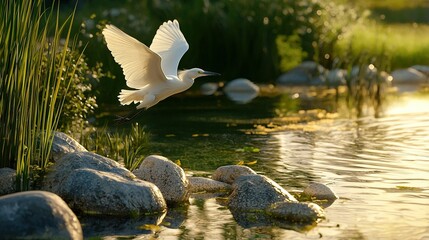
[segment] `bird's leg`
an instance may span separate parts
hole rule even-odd
[[[123,124],[128,122],[132,120],[145,109],[139,109],[139,110],[132,112],[126,116],[122,116],[116,115],[117,118],[114,121],[118,124]]]

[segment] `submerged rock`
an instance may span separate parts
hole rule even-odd
[[[240,165],[226,165],[220,167],[216,169],[212,176],[212,179],[218,181],[226,183],[231,184],[239,177],[243,175],[250,175],[248,174],[256,175],[257,173],[249,167]]]
[[[16,177],[16,170],[9,168],[0,168],[0,196],[12,193],[16,191],[16,183],[15,185]]]
[[[188,187],[189,183],[184,171],[176,164],[166,158],[162,156],[152,155],[145,158],[137,170],[132,171],[137,177],[141,179],[155,184],[159,188],[168,204],[174,204],[187,203],[189,199],[189,194]]]
[[[80,223],[76,216],[62,199],[56,195],[52,193],[40,191],[28,191],[7,195],[0,198],[0,235],[2,239],[83,239],[82,230]]]
[[[302,223],[310,223],[315,222],[321,219],[325,218],[324,210],[321,207],[314,203],[298,202],[277,202],[272,205],[267,209],[267,213],[272,216],[279,219],[285,220],[289,222]]]
[[[163,211],[166,207],[166,204],[159,189],[153,184],[139,180],[130,172],[115,161],[90,152],[73,152],[66,155],[57,161],[44,179],[42,189],[56,193],[64,199],[72,208],[86,213],[118,215],[136,215]]]
[[[56,132],[55,131],[52,145],[51,156],[54,162],[61,158],[63,156],[68,153],[75,152],[86,152],[87,150],[74,139],[67,135],[67,134],[60,132]]]
[[[263,211],[273,204],[277,202],[281,202],[285,201],[290,202],[298,202],[295,198],[279,185],[268,177],[260,175],[245,175],[237,178],[233,185],[233,191],[229,197],[228,206],[230,209],[248,211]]]
[[[107,217],[105,216],[85,215],[79,217],[82,227],[84,235],[84,239],[125,239],[128,237],[111,237],[114,236],[144,236],[141,234],[153,234],[151,227],[156,228],[162,221],[166,215],[166,212],[157,214],[140,216],[138,217],[117,217],[111,216]]]
[[[211,179],[202,177],[188,177],[189,183],[189,189],[191,193],[204,192],[231,192],[233,187],[229,184]]]

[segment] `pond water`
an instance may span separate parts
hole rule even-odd
[[[166,216],[154,216],[137,219],[81,219],[86,237],[102,236],[110,240],[118,237],[142,239],[340,239],[429,239],[429,96],[418,94],[407,94],[391,97],[385,102],[382,117],[351,117],[342,100],[338,102],[312,98],[302,98],[289,92],[272,96],[261,96],[246,104],[235,103],[224,96],[212,96],[184,95],[168,99],[140,115],[136,121],[145,126],[153,137],[147,150],[148,154],[160,154],[174,161],[180,160],[181,165],[190,176],[209,176],[220,165],[246,163],[256,171],[273,179],[290,192],[300,191],[311,182],[321,182],[331,187],[340,198],[325,210],[327,218],[316,225],[291,229],[280,225],[249,224],[233,217],[221,198],[192,197],[189,207],[169,210]],[[322,110],[311,109],[323,109],[329,112],[339,111],[336,115],[325,114]],[[296,113],[301,109],[312,111]],[[307,121],[302,121],[303,116],[307,117]]]

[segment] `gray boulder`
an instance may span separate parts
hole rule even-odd
[[[310,183],[304,190],[302,194],[302,195],[320,200],[333,200],[338,199],[338,196],[333,192],[334,191],[324,184],[320,183]]]
[[[230,184],[232,184],[239,176],[253,174],[251,175],[256,175],[257,173],[249,167],[240,165],[226,165],[220,167],[216,169],[212,176],[212,179],[218,181]]]
[[[295,198],[279,185],[268,177],[260,175],[245,175],[237,178],[233,185],[233,191],[229,197],[228,203],[228,207],[233,210],[254,211],[263,211],[273,204],[277,202],[298,202]]]
[[[105,172],[92,169],[77,169],[70,174],[63,182],[59,189],[59,193],[72,209],[82,212],[91,214],[137,216],[147,213],[156,213],[162,211],[167,207],[160,191],[154,184],[137,179],[133,180],[125,178],[113,173]]]
[[[49,171],[44,180],[42,188],[47,191],[58,193],[59,192],[58,188],[61,187],[63,181],[67,180],[68,176],[74,171],[78,169],[92,169],[105,172],[110,172],[118,175],[125,178],[132,179],[136,177],[128,170],[122,166],[117,162],[113,160],[94,153],[88,152],[73,152],[66,155],[58,160]]]
[[[0,198],[0,235],[2,239],[83,239],[82,230],[80,223],[76,216],[62,199],[56,195],[52,193],[40,191],[30,191],[7,195]]]
[[[286,202],[277,202],[272,205],[267,209],[267,213],[273,217],[291,222],[298,223],[310,223],[315,222],[321,219],[325,218],[324,210],[321,207],[314,203]]]
[[[16,170],[9,168],[0,168],[0,196],[12,193],[16,191],[16,187],[15,183],[16,179]]]
[[[67,135],[67,134],[60,132],[55,132],[52,145],[51,156],[54,162],[61,158],[63,156],[68,153],[75,152],[86,152],[87,150],[74,139]]]
[[[187,178],[183,169],[176,164],[166,158],[162,156],[154,155],[150,155],[144,159],[139,168],[133,171],[136,176],[141,179],[155,184],[160,190],[165,199],[168,204],[174,204],[187,203],[189,200],[189,194],[188,187],[189,183]]]
[[[231,192],[233,187],[229,184],[211,179],[202,177],[188,177],[189,183],[189,190],[191,193],[206,192],[210,192],[208,193],[215,192]]]
[[[145,213],[152,213],[162,211],[167,207],[159,189],[153,184],[139,180],[130,172],[115,161],[90,152],[73,152],[66,155],[57,161],[44,179],[42,189],[48,191],[54,192],[63,198],[72,208],[86,213],[120,215],[137,215]]]

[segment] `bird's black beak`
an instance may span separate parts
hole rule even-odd
[[[214,72],[209,71],[205,71],[200,74],[203,76],[220,76],[221,74]]]

